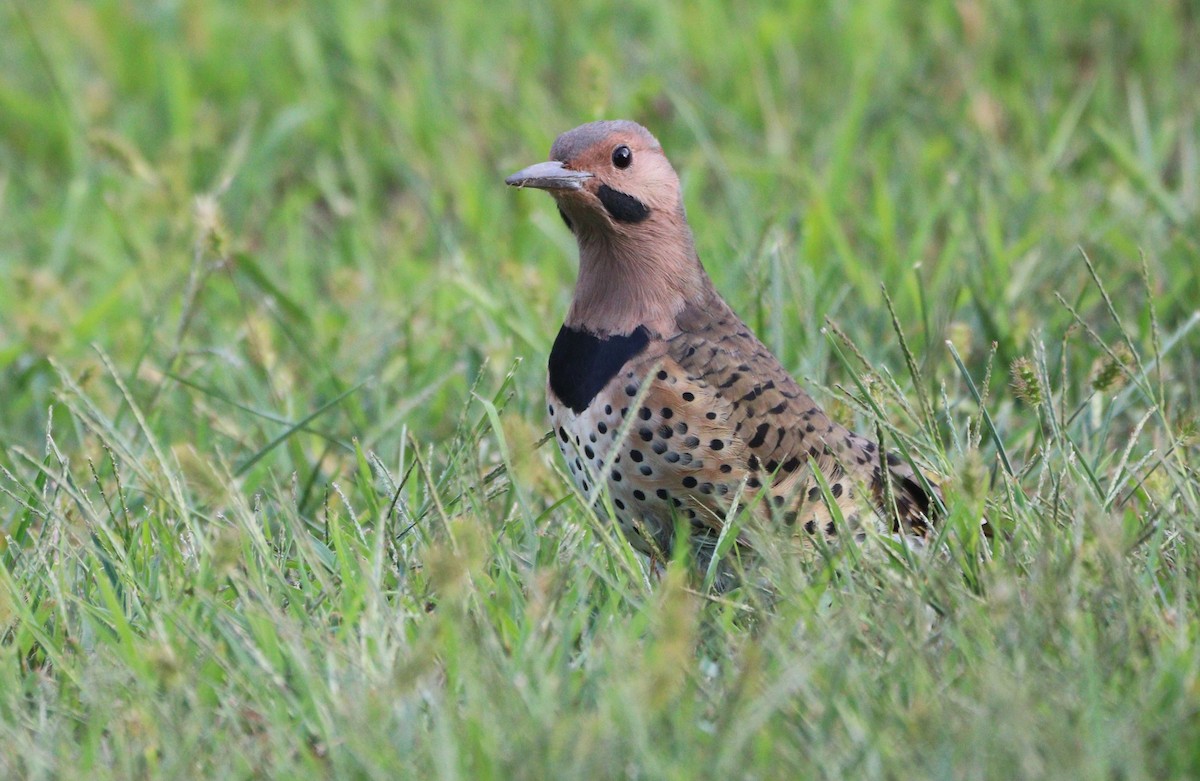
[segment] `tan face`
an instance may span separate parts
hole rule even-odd
[[[513,186],[545,189],[553,195],[565,222],[581,238],[588,234],[636,235],[640,224],[655,222],[664,215],[676,216],[680,211],[678,178],[654,137],[639,125],[626,121],[593,122],[562,134],[552,146],[550,162],[536,164],[511,176],[505,181]]]

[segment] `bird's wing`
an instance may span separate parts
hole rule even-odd
[[[832,421],[732,311],[720,301],[710,311],[685,312],[679,317],[680,332],[667,341],[664,359],[679,367],[666,373],[678,379],[673,388],[686,406],[704,410],[704,432],[700,439],[720,444],[724,453],[714,453],[718,462],[732,467],[727,477],[747,480],[750,487],[768,486],[772,506],[798,511],[801,521],[828,522],[822,495],[813,477],[814,465],[826,480],[834,498],[847,510],[855,505],[854,495],[868,491],[869,501],[883,517],[894,517],[900,528],[922,534],[934,510],[918,476],[895,453],[881,457],[877,445]],[[890,498],[881,474],[890,476]]]

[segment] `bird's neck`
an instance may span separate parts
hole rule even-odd
[[[648,242],[643,234],[636,238],[615,235],[579,236],[580,266],[573,300],[565,325],[601,336],[626,335],[643,325],[652,335],[668,338],[677,332],[676,317],[688,304],[703,301],[712,289],[712,285],[697,256],[690,233],[685,227],[681,234],[656,236]]]

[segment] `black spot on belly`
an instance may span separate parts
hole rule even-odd
[[[639,327],[629,335],[603,338],[563,326],[555,341],[548,362],[550,387],[556,396],[577,414],[585,410],[597,394],[621,369],[626,363],[644,350],[649,340],[649,332],[643,327]]]

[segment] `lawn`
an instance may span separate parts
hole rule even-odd
[[[1191,0],[715,3],[493,2],[12,0],[0,6],[0,719],[2,778],[983,778],[1120,779],[1200,777],[1200,313],[1200,12]],[[679,557],[657,578],[571,486],[553,443],[545,444],[544,363],[572,293],[575,245],[546,196],[506,189],[503,176],[544,157],[557,132],[606,116],[638,119],[656,134],[679,171],[699,253],[724,296],[837,419],[903,449],[942,477],[951,511],[929,556],[890,555],[878,540],[826,548],[781,536],[765,546],[754,584],[717,595]],[[989,544],[976,531],[984,514],[998,532]]]

